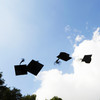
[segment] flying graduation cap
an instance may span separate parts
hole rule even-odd
[[[26,75],[27,73],[27,66],[25,65],[16,65],[14,66],[15,70],[15,74],[18,75]]]
[[[82,62],[89,63],[91,62],[91,59],[92,55],[85,55],[82,60]]]
[[[25,59],[23,57],[20,63],[20,65],[16,65],[14,66],[15,70],[15,74],[18,75],[26,75],[27,73],[27,65],[23,64],[25,65],[21,65],[21,63],[25,61]]]
[[[44,65],[38,62],[39,61],[32,60],[31,61],[28,65],[28,72],[33,73],[31,74],[37,75],[40,71]]]
[[[61,53],[57,56],[58,59],[54,62],[58,64],[60,63],[59,59],[66,61],[70,60],[71,58],[68,53],[63,52],[59,52]]]
[[[16,65],[14,66],[15,70],[15,74],[18,75],[26,75],[28,71],[29,72],[33,74],[36,75],[40,72],[40,71],[44,65],[38,62],[38,61],[33,60],[27,65]]]

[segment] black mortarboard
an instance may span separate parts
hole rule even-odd
[[[64,52],[59,52],[61,53],[57,56],[58,60],[57,58],[56,63],[59,63],[59,59],[66,61],[70,60],[72,58],[68,56],[70,55],[69,54]]]
[[[28,71],[31,73],[35,75],[37,75],[44,65],[38,62],[39,61],[32,60],[28,65]]]
[[[27,74],[27,66],[25,65],[16,65],[14,66],[15,70],[15,74],[18,75],[23,75]]]
[[[91,61],[91,59],[92,55],[85,55],[82,60],[82,61],[86,63],[90,63]]]
[[[68,56],[70,55],[69,54],[64,52],[60,52],[60,53],[57,57],[58,59],[62,59],[62,60],[66,61],[72,58]]]

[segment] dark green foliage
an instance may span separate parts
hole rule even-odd
[[[11,91],[10,88],[6,87],[7,86],[3,86],[1,87],[0,88],[0,100],[21,100],[19,99],[23,96],[22,95],[20,92],[20,90],[19,90],[15,88],[14,87]]]
[[[22,97],[22,99],[20,100],[36,100],[36,95],[29,95]]]
[[[0,71],[0,100],[20,100],[20,99],[22,96],[23,95],[19,92],[21,91],[15,88],[12,89],[12,90],[8,87],[4,85],[4,79],[2,79],[2,73]]]
[[[20,90],[14,88],[11,90],[9,90],[11,89],[5,86],[3,86],[1,90],[0,96],[0,100],[21,100],[19,99],[23,96],[22,95],[20,92]]]
[[[62,100],[62,99],[56,96],[55,96],[51,99],[49,100]]]
[[[11,89],[8,87],[4,85],[4,79],[2,79],[2,74],[0,71],[0,100],[36,100],[36,95],[31,95],[23,96],[22,98],[22,93],[21,95],[20,90],[15,88]]]
[[[2,79],[2,72],[0,72],[0,85],[1,87],[4,83],[4,79]]]

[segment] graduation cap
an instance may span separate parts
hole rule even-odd
[[[37,75],[44,65],[38,62],[39,61],[32,60],[31,61],[28,65],[28,67],[27,71],[35,75]]]
[[[25,65],[16,65],[14,66],[15,70],[15,74],[18,75],[23,75],[27,74],[27,66]]]
[[[66,61],[70,60],[71,58],[68,53],[63,52],[59,52],[61,53],[56,57],[58,58],[55,63],[59,64],[59,62],[60,64],[59,59]]]
[[[91,62],[91,59],[92,55],[85,55],[82,60],[82,62],[89,63]]]

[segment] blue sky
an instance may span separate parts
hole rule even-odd
[[[72,54],[74,50],[75,39],[77,35],[84,35],[85,39],[91,39],[92,35],[92,33],[96,28],[100,26],[100,15],[99,11],[100,7],[100,1],[98,0],[83,0],[85,1],[79,0],[28,0],[0,0],[0,72],[1,70],[3,72],[3,76],[6,81],[6,84],[11,87],[15,87],[21,89],[22,94],[31,94],[37,90],[40,86],[40,81],[36,80],[34,75],[30,74],[23,76],[17,76],[16,78],[14,71],[14,65],[19,64],[21,58],[25,58],[25,64],[28,64],[32,59],[39,60],[40,63],[44,64],[44,68],[40,71],[47,71],[52,69],[56,69],[60,70],[64,73],[73,73],[72,60],[68,62],[62,62],[60,66],[55,66],[54,63],[55,59],[56,61],[56,56],[62,51],[69,52],[67,53]],[[65,27],[69,25],[70,29],[71,30],[67,31],[66,32]]]

